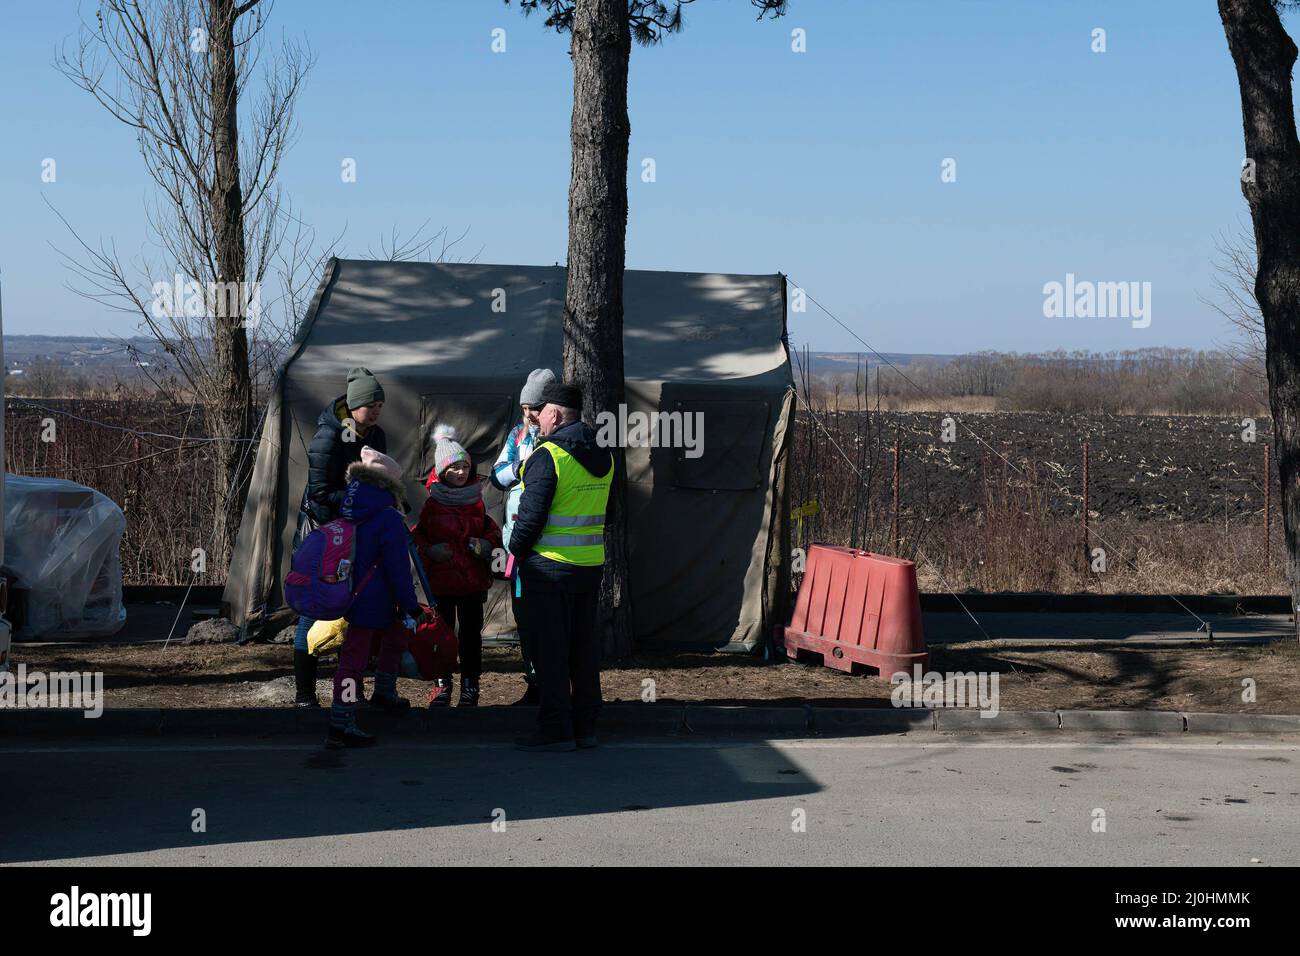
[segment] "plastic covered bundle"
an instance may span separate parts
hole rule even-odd
[[[29,640],[45,635],[74,636],[108,636],[117,632],[127,620],[122,600],[122,579],[119,546],[126,527],[123,512],[112,500],[94,490],[67,480],[4,475],[4,569],[16,579],[16,586],[28,590],[27,612],[21,630],[22,637]]]

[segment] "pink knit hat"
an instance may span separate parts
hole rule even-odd
[[[402,477],[401,467],[395,459],[369,446],[363,446],[361,453],[361,460],[363,464],[380,468],[389,474],[397,481],[401,481]]]

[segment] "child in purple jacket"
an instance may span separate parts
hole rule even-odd
[[[344,616],[349,623],[335,676],[327,746],[334,748],[370,746],[376,742],[374,736],[359,730],[354,713],[362,693],[362,681],[375,637],[380,637],[380,651],[370,706],[379,710],[400,710],[409,707],[409,701],[397,696],[396,681],[401,659],[410,636],[423,614],[413,586],[409,552],[409,536],[403,511],[407,509],[399,466],[393,458],[366,446],[359,461],[349,466],[340,515],[356,524],[354,570],[357,590],[351,606]]]

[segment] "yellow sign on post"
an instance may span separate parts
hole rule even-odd
[[[802,526],[804,518],[814,516],[819,513],[819,503],[815,500],[810,500],[792,509],[790,514],[792,518],[796,520],[796,540],[799,540],[802,534]]]

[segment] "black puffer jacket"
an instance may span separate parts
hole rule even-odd
[[[357,433],[354,441],[344,441],[344,420],[351,416],[344,396],[339,396],[322,412],[317,421],[317,429],[308,449],[308,477],[301,508],[318,526],[337,517],[345,493],[347,469],[351,464],[360,460],[361,449],[366,446],[387,453],[386,436],[381,426],[373,425],[363,434]]]
[[[603,572],[602,566],[584,567],[554,561],[534,552],[533,548],[545,525],[556,490],[557,477],[553,458],[542,442],[553,442],[572,455],[592,476],[603,477],[614,464],[610,450],[598,445],[595,431],[584,422],[576,421],[559,427],[550,436],[538,438],[538,446],[526,461],[524,469],[524,487],[510,537],[509,549],[520,561],[526,589],[530,585],[580,592],[595,590],[599,585]]]

